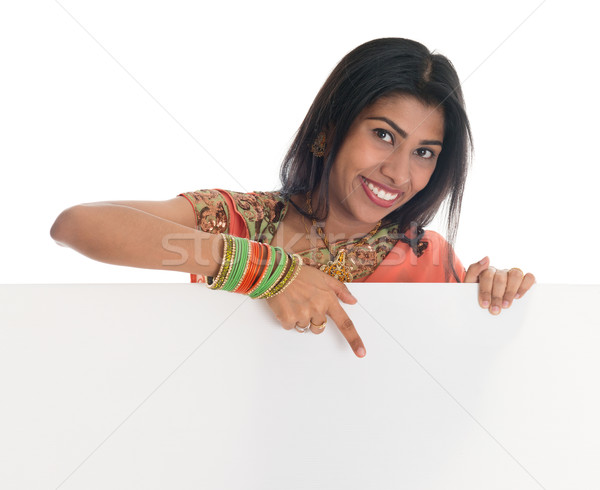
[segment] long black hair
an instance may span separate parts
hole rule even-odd
[[[405,94],[413,96],[426,105],[440,108],[444,116],[444,144],[433,173],[427,185],[406,203],[386,216],[383,223],[387,226],[396,224],[402,234],[411,227],[421,228],[429,224],[446,198],[448,255],[445,267],[445,276],[448,281],[450,271],[459,280],[453,265],[453,247],[460,217],[461,204],[472,148],[472,136],[458,76],[451,62],[444,55],[431,53],[425,46],[415,41],[399,38],[381,38],[364,43],[346,55],[334,69],[318,93],[298,131],[284,159],[280,173],[283,197],[289,199],[292,195],[313,192],[319,186],[318,207],[311,216],[296,206],[299,212],[308,217],[324,222],[329,210],[328,182],[333,163],[351,125],[360,112],[383,96]],[[311,147],[320,132],[328,129],[327,151],[324,157],[315,156],[311,151]]]

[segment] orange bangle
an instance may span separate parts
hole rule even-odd
[[[255,259],[255,268],[254,266],[252,277],[250,278],[248,287],[244,294],[246,294],[251,290],[252,290],[257,283],[259,277],[261,277],[263,273],[263,269],[265,269],[266,265],[263,260],[266,253],[266,246],[258,242],[257,243]]]
[[[261,249],[260,266],[257,272],[255,280],[251,286],[247,294],[249,294],[256,290],[263,280],[268,269],[268,266],[271,260],[271,256],[273,252],[272,247],[265,244],[261,244]]]
[[[249,241],[250,247],[250,251],[247,268],[243,277],[240,281],[239,285],[233,292],[242,294],[246,294],[254,282],[260,265],[259,258],[261,251],[261,244],[253,240]]]

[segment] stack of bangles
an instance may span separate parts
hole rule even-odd
[[[291,255],[287,253],[280,247],[274,247],[258,242],[221,233],[224,242],[223,257],[218,274],[214,277],[207,277],[207,286],[211,289],[218,289],[245,294],[255,299],[271,298],[282,292],[297,276],[302,266],[302,258],[296,254]]]

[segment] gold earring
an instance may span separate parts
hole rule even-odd
[[[326,145],[327,147],[326,137],[326,133],[322,130],[318,135],[311,147],[311,152],[317,157],[323,157],[325,153]]]

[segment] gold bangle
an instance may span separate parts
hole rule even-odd
[[[289,284],[295,279],[299,272],[302,265],[302,258],[297,254],[293,254],[292,259],[292,263],[286,275],[281,282],[279,282],[272,292],[266,297],[273,297],[279,294],[284,291]]]
[[[235,256],[236,251],[236,247],[235,242],[231,236],[226,235],[228,243],[228,248],[227,253],[223,256],[223,261],[225,265],[224,269],[219,281],[215,281],[215,283],[211,289],[221,289],[227,281],[232,270],[232,266]]]
[[[233,269],[233,265],[236,257],[236,253],[239,252],[239,248],[236,245],[235,241],[232,238],[231,249],[231,255],[229,259],[228,269],[226,274],[220,287],[223,287],[227,282],[228,281]]]
[[[301,256],[297,254],[294,254],[293,257],[296,258],[296,267],[293,273],[291,278],[289,278],[289,279],[279,291],[274,294],[278,294],[282,292],[295,280],[298,275],[303,264],[303,261]]]
[[[286,263],[285,267],[283,267],[278,277],[272,285],[264,293],[257,297],[257,299],[265,299],[271,296],[271,292],[278,286],[282,279],[282,278],[286,273],[286,268],[289,273],[288,265],[291,269],[290,260],[290,255],[284,252],[283,251],[281,260],[284,260]]]
[[[289,266],[286,271],[284,268],[285,274],[282,279],[277,281],[274,286],[264,297],[266,299],[274,296],[280,292],[287,283],[289,279],[293,273],[295,268],[295,261],[293,257],[286,253],[287,259],[285,259],[289,262]]]
[[[207,277],[206,285],[211,289],[219,289],[222,285],[223,274],[226,274],[229,265],[226,257],[231,256],[230,241],[225,234],[221,233],[221,236],[224,242],[223,247],[223,255],[220,267],[218,272],[216,276],[212,277]]]

